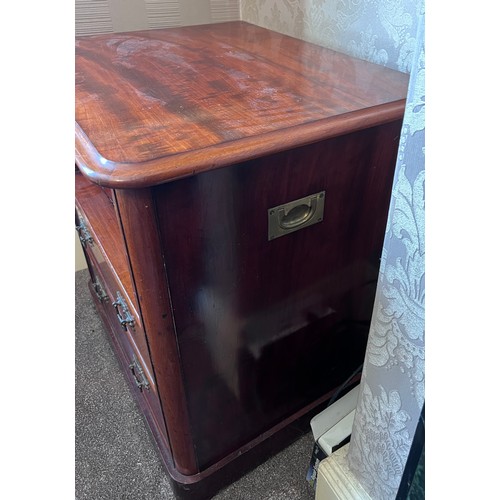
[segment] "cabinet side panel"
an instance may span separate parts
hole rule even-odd
[[[329,392],[342,383],[363,360],[374,297],[401,125],[399,121],[177,181],[154,188],[161,239],[169,281],[193,440],[202,470]],[[323,221],[273,240],[268,240],[268,209],[325,190]]]
[[[156,381],[167,428],[172,454],[176,469],[183,475],[193,475],[199,471],[193,447],[187,412],[176,338],[170,306],[169,290],[164,268],[155,217],[154,201],[148,188],[143,190],[116,190],[116,200],[124,235],[144,326],[146,333]]]

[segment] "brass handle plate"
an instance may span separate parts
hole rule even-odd
[[[325,190],[321,192],[268,209],[268,241],[285,235],[294,232],[322,221],[324,210]]]

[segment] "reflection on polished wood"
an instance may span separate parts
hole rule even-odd
[[[76,50],[76,133],[78,162],[83,171],[101,184],[116,187],[127,187],[158,183],[228,164],[392,120],[402,115],[408,79],[406,75],[242,22],[231,22],[222,24],[96,36],[78,39]]]
[[[362,362],[372,309],[392,181],[384,166],[395,164],[396,144],[401,122],[384,125],[159,186],[154,191],[169,283],[186,388],[192,430],[201,465],[208,465],[337,385]],[[322,190],[326,191],[324,221],[268,242],[267,208]]]

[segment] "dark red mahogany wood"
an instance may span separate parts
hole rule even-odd
[[[174,463],[179,473],[188,475],[199,472],[188,424],[188,417],[185,405],[185,398],[177,351],[177,344],[170,304],[168,285],[163,270],[163,261],[156,228],[154,204],[149,188],[139,190],[116,190],[116,199],[131,265],[133,277],[139,299],[139,305],[145,327],[148,335],[154,369],[170,440]]]
[[[231,22],[222,24],[96,36],[78,39],[76,50],[76,141],[77,163],[84,173],[100,184],[115,187],[135,187],[155,184],[229,164],[397,119],[403,114],[408,76],[243,22]]]
[[[76,40],[76,162],[76,205],[92,230],[96,247],[85,249],[92,280],[98,275],[111,295],[120,289],[130,302],[143,336],[122,335],[111,305],[94,299],[126,372],[138,348],[154,386],[139,399],[171,478],[191,492],[238,462],[239,458],[323,403],[363,359],[375,290],[409,76],[240,21],[210,25],[92,36]],[[321,191],[325,191],[323,221],[269,242],[268,237],[268,209]]]
[[[169,280],[180,356],[186,390],[192,434],[201,468],[205,468],[341,383],[363,358],[373,303],[392,181],[386,167],[395,163],[397,142],[401,125],[399,121],[169,183],[155,188],[158,222]],[[326,192],[323,222],[268,242],[267,209],[324,190]]]
[[[134,319],[134,328],[127,328],[126,334],[130,336],[132,341],[137,347],[146,371],[152,385],[156,389],[147,343],[143,329],[141,316],[138,312],[138,302],[130,274],[129,261],[122,233],[117,223],[117,217],[108,193],[96,185],[88,181],[80,172],[75,177],[76,204],[77,212],[84,220],[93,237],[94,244],[87,245],[85,255],[92,258],[103,277],[104,282],[115,297],[117,290],[123,296]]]

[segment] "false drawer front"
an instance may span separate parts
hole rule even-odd
[[[90,258],[89,269],[91,278],[90,285],[91,292],[101,317],[105,324],[118,358],[130,387],[150,426],[157,440],[161,440],[162,444],[168,447],[168,438],[158,394],[153,380],[147,368],[143,358],[130,338],[124,331],[115,306],[116,298],[107,288],[99,271]]]

